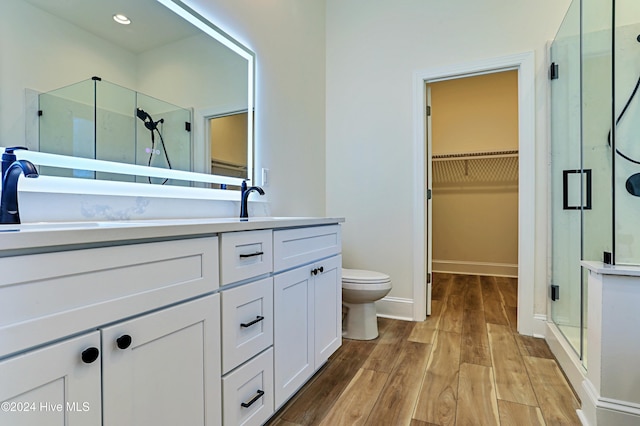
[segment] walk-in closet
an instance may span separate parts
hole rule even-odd
[[[518,272],[518,72],[511,70],[428,83],[431,102],[432,174],[433,272],[505,277],[512,277],[515,286]]]

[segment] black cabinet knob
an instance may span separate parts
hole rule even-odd
[[[116,339],[116,344],[119,349],[126,349],[131,345],[132,341],[132,339],[130,335],[125,334],[120,337]]]
[[[94,347],[90,347],[82,352],[81,357],[82,361],[87,364],[90,364],[97,360],[99,356],[100,352],[98,348]]]
[[[318,269],[316,268],[312,270],[311,269],[311,274],[313,275],[317,275],[318,271]]]
[[[321,274],[322,272],[323,274],[324,270],[323,266],[322,266],[318,269]]]

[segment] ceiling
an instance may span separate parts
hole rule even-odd
[[[137,54],[188,37],[201,33],[194,26],[176,15],[167,8],[155,0],[25,0],[29,3],[41,9],[75,25],[122,48]],[[126,15],[131,21],[130,25],[117,24],[112,18],[117,12]]]

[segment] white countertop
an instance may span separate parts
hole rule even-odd
[[[240,231],[297,227],[335,224],[344,222],[344,218],[318,217],[255,217],[243,222],[238,218],[162,219],[158,220],[71,222],[53,222],[17,225],[0,225],[0,257],[10,256],[59,247],[78,245],[92,245],[162,238],[175,238]]]
[[[581,265],[586,268],[593,272],[603,275],[637,276],[640,276],[640,266],[622,265],[614,265],[606,264],[600,261],[581,261]]]

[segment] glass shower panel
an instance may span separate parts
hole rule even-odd
[[[39,151],[84,158],[95,158],[96,152],[96,146],[94,142],[94,83],[91,79],[39,95]],[[81,178],[94,178],[94,173],[90,171],[56,168],[41,166],[40,173],[46,175]]]
[[[612,173],[617,159],[612,154],[615,144],[615,136],[612,132],[613,82],[612,66],[613,62],[613,0],[582,0],[582,120],[583,124],[582,139],[582,156],[583,168],[591,171],[592,210],[583,210],[582,222],[583,230],[583,260],[615,262],[614,242],[613,203],[615,196],[612,181]],[[583,346],[586,346],[587,312],[588,289],[587,284],[588,271],[583,267],[583,310]],[[587,361],[583,356],[583,362],[586,366]],[[589,192],[586,186],[582,191]]]
[[[95,112],[96,116],[96,159],[131,164],[135,164],[135,148],[131,141],[131,137],[134,133],[135,127],[135,92],[128,89],[106,81],[96,81],[95,98],[96,108]],[[125,181],[135,181],[135,177],[125,175],[101,172],[96,172],[96,178],[103,179]]]
[[[583,260],[604,260],[603,252],[613,253],[613,224],[612,207],[613,203],[612,170],[613,163],[611,142],[614,138],[608,136],[612,126],[612,65],[613,53],[612,49],[613,35],[611,26],[613,5],[612,1],[594,0],[582,0],[582,7],[582,121],[583,125],[582,136],[582,154],[583,168],[591,171],[591,179],[592,209],[583,211]]]
[[[559,287],[559,298],[551,302],[551,315],[553,321],[571,344],[576,353],[581,354],[581,270],[580,266],[581,254],[581,211],[582,199],[581,182],[582,178],[580,156],[581,149],[580,82],[580,1],[573,1],[551,46],[551,57],[554,76],[551,82],[551,106],[552,112],[551,129],[552,145],[551,143],[552,195],[552,284]]]
[[[636,265],[640,264],[640,228],[637,224],[637,213],[640,209],[640,198],[627,191],[626,182],[631,176],[640,173],[640,17],[640,2],[636,0],[616,0],[615,6],[614,81],[614,107],[616,123],[615,136],[615,147],[618,154],[615,159],[615,195],[614,204],[615,226],[615,263]]]

